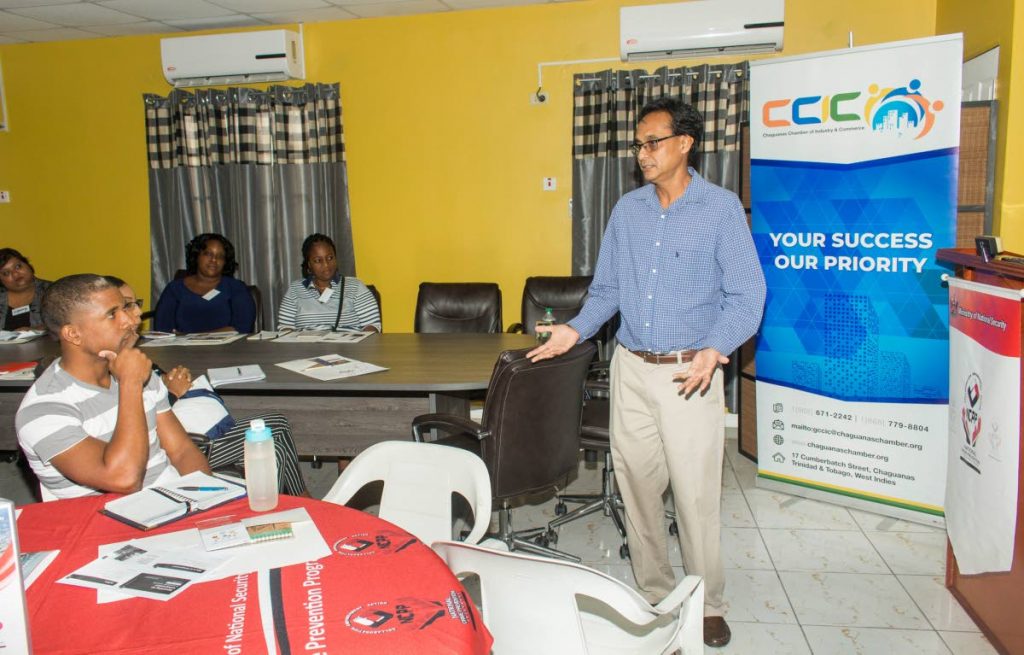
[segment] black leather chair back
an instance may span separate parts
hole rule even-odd
[[[502,331],[501,293],[497,283],[433,283],[425,282],[420,284],[415,315],[414,328],[416,333],[497,333]]]
[[[585,342],[575,346],[562,356],[534,363],[525,358],[528,349],[502,352],[496,364],[489,385],[481,426],[491,434],[480,442],[481,454],[491,476],[492,494],[497,499],[509,498],[549,488],[557,484],[577,467],[584,382],[597,348],[591,342]]]
[[[255,306],[255,313],[254,330],[257,334],[262,331],[264,326],[263,305],[262,294],[257,285],[246,285],[249,291]]]
[[[379,290],[375,286],[371,284],[366,284],[367,287],[373,295],[377,304],[379,314],[381,319],[381,323],[383,326],[383,316],[382,311],[381,296]]]
[[[524,287],[522,302],[522,324],[526,334],[536,335],[535,323],[543,317],[547,308],[551,308],[557,323],[564,323],[575,317],[584,305],[593,276],[571,276],[543,277],[528,277]]]

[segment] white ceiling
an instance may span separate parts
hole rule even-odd
[[[425,13],[550,2],[555,0],[0,0],[0,44],[86,39],[125,35],[156,34],[227,28],[250,27],[289,23],[302,23]]]

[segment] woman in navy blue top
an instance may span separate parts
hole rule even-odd
[[[255,304],[247,286],[233,277],[237,267],[233,245],[224,236],[214,233],[203,233],[191,240],[186,249],[186,277],[171,281],[163,291],[157,304],[153,328],[159,331],[186,333],[223,331],[253,332],[255,317]]]

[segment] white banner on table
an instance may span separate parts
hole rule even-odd
[[[950,386],[948,464],[946,499],[947,530],[961,574],[1009,571],[1012,565],[1017,510],[1020,419],[1021,331],[1021,292],[950,278]]]

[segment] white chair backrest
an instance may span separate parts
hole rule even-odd
[[[671,653],[679,650],[686,655],[703,655],[703,580],[698,576],[686,576],[665,601],[654,608],[628,586],[595,570],[565,561],[492,550],[455,542],[437,542],[432,546],[456,576],[479,575],[483,620],[494,638],[493,654],[500,655],[548,652],[563,655],[592,655],[598,653]]]
[[[407,441],[387,441],[372,446],[361,453],[349,464],[323,500],[344,505],[365,485],[375,481],[384,481],[379,516],[409,532],[425,544],[452,539],[452,492],[464,496],[474,511],[474,524],[465,542],[476,543],[487,531],[491,513],[491,489],[489,476],[484,462],[475,454],[453,447]]]

